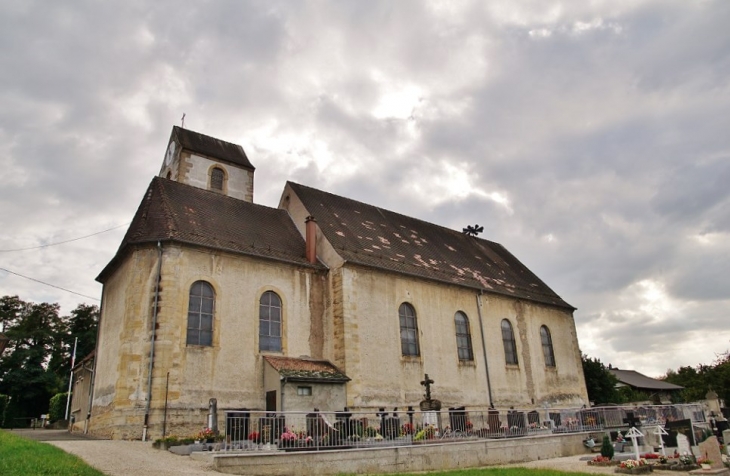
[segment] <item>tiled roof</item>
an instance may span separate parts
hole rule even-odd
[[[321,264],[313,265],[306,260],[304,240],[286,211],[255,204],[159,177],[154,177],[143,199],[115,257],[96,280],[102,281],[128,246],[138,244],[171,241],[288,262],[298,265],[323,268]]]
[[[685,388],[681,386],[655,379],[649,377],[633,370],[629,370],[609,369],[609,370],[621,383],[638,389],[661,390],[680,390]]]
[[[487,240],[466,235],[460,232],[350,199],[294,183],[288,182],[290,186],[303,203],[308,212],[315,218],[322,232],[342,258],[352,263],[468,287],[570,309],[574,309],[501,245]]]
[[[187,129],[184,129],[177,126],[173,126],[171,138],[175,138],[180,145],[184,148],[204,155],[209,157],[216,158],[246,167],[253,170],[254,168],[247,157],[242,147],[239,145],[231,143]]]
[[[350,380],[346,375],[335,366],[328,361],[274,356],[264,356],[264,358],[281,376],[293,381],[317,381],[340,382],[346,382]]]

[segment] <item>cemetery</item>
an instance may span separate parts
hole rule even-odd
[[[210,461],[218,471],[241,475],[256,468],[256,474],[276,474],[277,468],[303,463],[303,474],[374,473],[401,471],[422,471],[501,464],[600,452],[596,457],[586,456],[587,465],[613,466],[618,474],[639,474],[659,470],[730,476],[730,471],[724,465],[716,432],[725,423],[708,418],[699,404],[579,408],[545,408],[541,411],[519,409],[476,411],[463,407],[442,408],[441,402],[431,396],[433,380],[426,375],[421,383],[425,388],[424,398],[418,405],[367,412],[340,411],[282,412],[278,413],[244,409],[219,413],[212,398],[206,427],[197,435],[179,439],[172,437],[156,441],[156,445],[176,453]]]

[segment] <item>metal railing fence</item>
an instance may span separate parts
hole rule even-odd
[[[252,410],[225,411],[225,427],[219,429],[225,435],[222,447],[227,450],[318,450],[410,445],[473,439],[508,438],[567,433],[600,431],[612,429],[627,429],[632,425],[664,425],[667,421],[690,419],[694,424],[706,422],[701,405],[667,405],[646,407],[602,407],[566,409],[469,411],[462,407],[434,412],[409,411],[335,412],[268,412]]]

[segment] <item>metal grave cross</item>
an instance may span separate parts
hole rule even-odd
[[[632,439],[635,454],[637,462],[640,458],[638,445],[637,439],[645,435],[639,431],[636,427],[631,427],[629,431],[626,433],[625,437]]]
[[[661,449],[663,456],[667,457],[666,456],[666,454],[662,436],[664,435],[668,435],[668,432],[661,427],[662,426],[657,426],[653,432],[652,433],[658,437],[660,444]]]

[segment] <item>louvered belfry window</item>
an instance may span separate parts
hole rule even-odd
[[[224,181],[225,175],[222,169],[216,167],[211,170],[211,174],[210,181],[211,181],[210,188],[213,190],[223,191]]]

